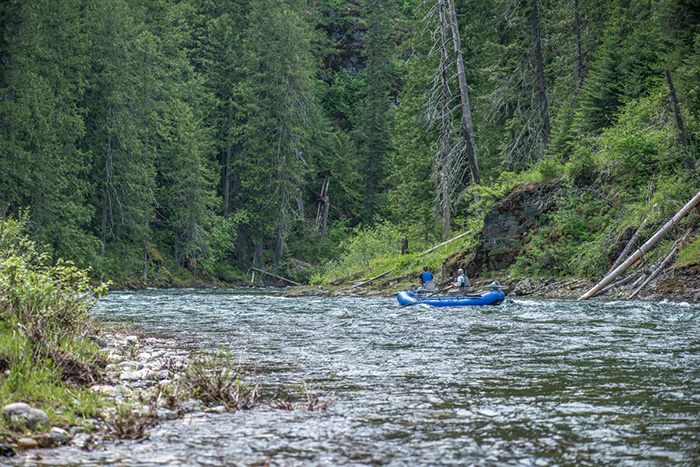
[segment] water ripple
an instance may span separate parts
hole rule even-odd
[[[700,466],[700,305],[687,303],[593,302],[517,299],[498,307],[435,308],[419,306],[402,308],[390,298],[289,298],[270,291],[252,293],[249,289],[115,291],[102,300],[96,312],[108,321],[131,321],[144,329],[215,348],[223,344],[233,345],[254,367],[267,393],[295,390],[303,383],[335,392],[336,400],[325,413],[271,411],[263,406],[252,411],[218,415],[197,414],[159,426],[147,442],[110,445],[89,454],[67,446],[45,456],[44,465],[215,465],[354,466],[377,465],[576,466],[581,465]]]

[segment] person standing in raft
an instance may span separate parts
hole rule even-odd
[[[428,267],[426,264],[423,268],[423,272],[419,275],[420,285],[416,292],[435,291],[435,284],[433,280],[433,275],[428,271]]]
[[[464,273],[463,269],[459,268],[458,271],[458,276],[455,282],[453,282],[448,289],[448,293],[455,294],[466,294],[469,288],[470,284],[468,277]]]

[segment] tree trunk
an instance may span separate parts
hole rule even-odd
[[[617,268],[624,259],[634,245],[640,232],[646,223],[645,219],[640,226],[635,232],[630,240],[625,247],[622,252],[608,271],[608,274]]]
[[[480,180],[478,166],[476,156],[477,151],[473,131],[473,127],[468,92],[468,87],[466,83],[466,74],[464,65],[456,12],[454,4],[454,0],[447,0],[448,5],[450,12],[450,19],[454,45],[455,49],[462,110],[461,129],[462,136],[466,146],[467,156],[470,168],[471,180],[473,185],[480,185]]]
[[[628,299],[632,299],[650,282],[660,273],[668,262],[672,259],[676,252],[679,242],[675,242],[672,247],[671,250],[658,267],[653,270],[650,275],[646,278],[642,284],[629,295]]]
[[[256,239],[254,243],[253,262],[253,267],[260,267],[263,251],[263,243],[262,226],[259,226],[259,232],[257,240]]]
[[[543,144],[545,151],[548,146],[550,137],[551,130],[548,112],[548,104],[544,73],[544,67],[540,33],[539,24],[539,17],[538,0],[533,0],[532,4],[531,17],[533,40],[533,46],[535,58],[535,64],[538,87],[538,94],[540,113],[540,117],[542,124],[542,132]]]
[[[107,146],[107,155],[105,163],[105,183],[104,187],[101,226],[101,240],[100,259],[104,258],[104,256],[106,245],[106,234],[108,217],[109,203],[109,188],[112,180],[113,160],[111,141],[111,133],[108,137]]]
[[[228,134],[226,151],[224,181],[223,192],[224,200],[224,216],[227,220],[230,212],[231,175],[231,163],[233,146],[232,129],[232,105],[229,106],[228,125]]]
[[[648,251],[665,236],[668,231],[676,225],[696,206],[700,203],[700,192],[698,192],[684,207],[651,238],[621,265],[611,273],[609,274],[594,287],[578,299],[585,300],[592,296],[608,284],[626,270],[644,254]]]
[[[575,22],[574,24],[576,37],[577,49],[577,90],[583,86],[584,82],[584,68],[582,51],[581,46],[581,37],[580,20],[578,4],[578,0],[574,0],[574,8]]]
[[[143,270],[142,277],[144,281],[148,279],[148,246],[146,241],[146,237],[144,235],[143,242],[144,249],[143,264]]]
[[[450,135],[451,131],[448,79],[447,26],[445,0],[440,0],[439,8],[440,48],[441,55],[440,70],[440,75],[442,90],[441,115],[442,119],[441,133],[441,164],[440,183],[442,183],[442,207],[443,229],[443,239],[448,240],[450,235],[451,213],[451,199],[452,191],[450,188],[450,169],[452,165],[450,159],[451,148],[450,147]]]
[[[330,181],[330,175],[326,180],[321,193],[322,197],[323,206],[322,210],[321,225],[321,238],[323,238],[326,232],[327,227],[327,223],[330,205],[330,199],[328,193]]]
[[[686,133],[681,113],[679,108],[678,101],[671,75],[669,69],[666,69],[665,72],[670,91],[671,98],[674,108],[675,115],[680,137],[684,152],[686,156],[684,161],[685,165],[688,170],[695,170],[696,166],[694,161],[690,154]]]

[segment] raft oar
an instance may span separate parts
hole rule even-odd
[[[447,286],[449,287],[444,288],[433,293],[417,301],[406,305],[402,305],[401,308],[406,307],[414,305],[419,303],[433,296],[445,291],[446,290],[447,290],[452,286]]]

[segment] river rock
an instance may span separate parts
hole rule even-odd
[[[127,361],[123,361],[117,364],[117,368],[127,371],[137,371],[143,369],[145,366],[142,362],[138,361],[131,360]]]
[[[149,370],[143,369],[144,370],[132,371],[126,371],[120,374],[120,380],[135,381],[139,381],[144,379],[148,376]]]
[[[119,393],[118,389],[116,387],[109,385],[95,385],[90,388],[91,391],[103,394],[114,397],[115,396]]]
[[[2,410],[2,414],[8,417],[22,417],[32,409],[28,404],[20,402],[15,402],[17,403],[12,403],[4,406]]]
[[[193,412],[201,410],[201,409],[203,405],[202,401],[194,399],[190,399],[185,401],[180,404],[180,407],[186,412]]]
[[[171,378],[173,374],[171,371],[167,370],[161,370],[156,373],[155,378],[158,380],[165,380]]]
[[[227,413],[228,411],[225,406],[221,405],[218,406],[210,407],[205,409],[206,414],[207,413],[219,413],[219,414],[223,413]]]
[[[27,437],[22,437],[24,438],[19,438],[17,441],[17,447],[20,449],[31,449],[39,447],[39,443],[33,438]]]
[[[15,420],[23,420],[26,426],[30,429],[34,429],[39,424],[49,424],[50,422],[48,417],[44,411],[30,407],[27,403],[13,403],[5,406],[2,411],[3,415]]]
[[[134,335],[130,335],[125,337],[125,341],[127,345],[136,345],[138,342],[138,337]]]
[[[70,434],[72,435],[76,435],[84,433],[88,430],[83,426],[75,425],[77,426],[72,426],[70,429]]]
[[[143,379],[145,380],[142,380],[131,383],[131,388],[134,389],[147,388],[158,384],[158,382],[154,380],[149,380]]]
[[[0,456],[8,457],[12,457],[16,455],[15,451],[9,446],[8,446],[4,444],[0,443]]]
[[[157,415],[160,420],[175,420],[175,419],[179,418],[179,413],[175,411],[165,408],[158,408],[157,411]]]
[[[84,433],[80,433],[73,438],[70,443],[71,444],[81,449],[86,450],[91,450],[94,446],[94,441],[92,437]]]

